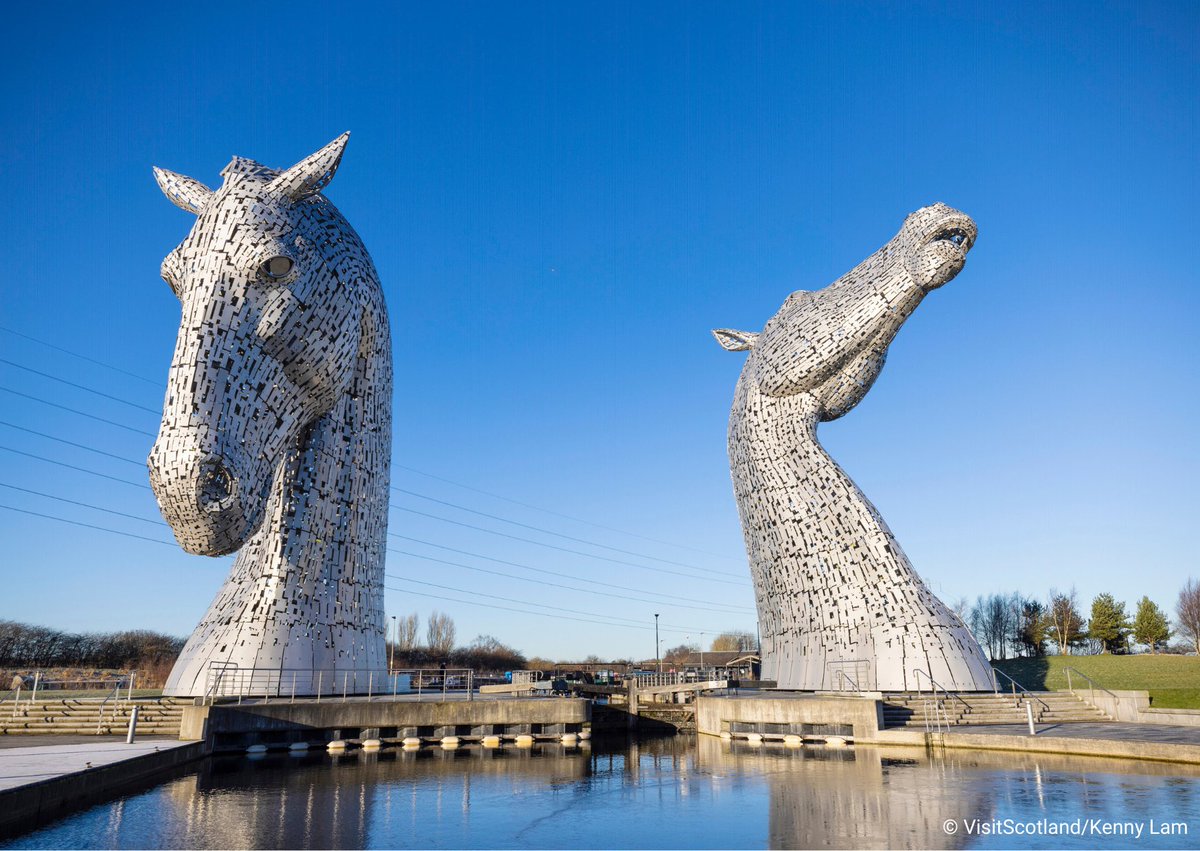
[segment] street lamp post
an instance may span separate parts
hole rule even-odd
[[[389,654],[389,674],[394,668],[394,655],[396,643],[398,636],[397,616],[391,616],[392,624],[392,635],[393,639],[391,643]]]
[[[656,652],[656,659],[657,669],[660,674],[662,671],[662,667],[660,650],[659,631],[658,625],[659,623],[659,613],[655,613]]]

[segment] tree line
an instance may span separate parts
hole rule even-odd
[[[394,618],[387,649],[389,664],[397,668],[424,668],[435,667],[468,668],[481,672],[501,672],[524,669],[528,661],[521,652],[504,644],[491,635],[480,635],[464,646],[455,646],[456,628],[453,619],[448,615],[434,610],[428,618],[424,641],[420,641],[420,618],[418,612]]]
[[[0,668],[21,668],[79,667],[101,669],[152,669],[174,660],[183,647],[185,639],[147,630],[132,630],[104,633],[74,633],[8,620],[0,620]]]
[[[1138,644],[1153,653],[1200,651],[1200,582],[1189,578],[1176,599],[1174,623],[1157,603],[1143,595],[1131,616],[1125,604],[1109,593],[1098,594],[1092,599],[1088,617],[1084,617],[1075,589],[1065,592],[1052,589],[1045,601],[1015,593],[979,596],[973,604],[961,599],[953,609],[993,660],[1002,660],[1014,656],[1043,656],[1052,644],[1060,654],[1085,653],[1131,653]],[[1168,645],[1172,637],[1182,638],[1187,644]]]

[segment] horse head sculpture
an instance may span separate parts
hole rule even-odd
[[[749,351],[736,390],[727,433],[731,471],[755,589],[762,637],[763,677],[776,680],[781,688],[906,690],[937,681],[946,687],[966,690],[991,689],[991,667],[968,629],[923,583],[878,512],[817,440],[817,424],[840,418],[862,400],[878,376],[895,335],[927,294],[952,280],[961,270],[978,234],[973,220],[939,202],[909,215],[895,237],[824,290],[793,292],[760,333],[720,329],[712,332],[725,350]]]
[[[383,654],[382,571],[390,455],[391,353],[385,303],[374,266],[358,235],[322,193],[339,166],[348,137],[348,133],[282,172],[236,156],[222,172],[224,183],[215,192],[193,178],[155,168],[158,185],[173,203],[198,217],[188,237],[162,261],[162,275],[182,303],[182,318],[171,366],[160,432],[148,460],[154,494],[180,545],[191,554],[220,555],[242,549],[229,579],[185,648],[167,686],[171,694],[195,694],[202,690],[211,664],[272,669],[343,670],[378,664]]]

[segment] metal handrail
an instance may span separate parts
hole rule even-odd
[[[352,697],[364,697],[369,701],[387,696],[389,692],[393,698],[400,695],[401,679],[408,676],[410,687],[420,700],[426,694],[440,693],[445,699],[451,690],[464,692],[466,700],[474,700],[475,672],[469,668],[375,669],[351,671],[334,669],[261,667],[245,668],[229,663],[213,662],[208,670],[204,698],[210,701],[222,696],[237,697],[239,702],[245,698],[290,698],[293,702],[297,696],[313,695],[317,701],[340,698],[343,702]]]
[[[97,724],[96,735],[100,735],[103,723],[104,713],[106,704],[115,698],[119,702],[119,695],[121,688],[125,686],[126,681],[122,680],[117,682],[112,692],[106,696],[100,705]]]
[[[992,665],[993,677],[994,694],[999,694],[998,683],[994,675],[999,674],[1009,680],[1013,687],[1013,693],[1015,704],[1019,707],[1019,701],[1016,697],[1017,688],[1029,698],[1036,700],[1040,703],[1049,711],[1050,705],[1045,701],[1019,683],[1009,675]]]
[[[953,692],[947,689],[939,683],[926,671],[919,669],[914,669],[913,673],[917,683],[917,689],[918,693],[922,693],[920,676],[925,676],[933,686],[932,690],[936,696],[936,690],[939,689],[948,697],[952,697],[961,702],[969,713],[972,707],[957,692]]]
[[[862,692],[863,690],[853,678],[842,669],[838,669],[834,671],[835,678],[840,683],[843,679],[850,684],[856,692]],[[839,691],[846,690],[839,687]]]
[[[1089,684],[1089,690],[1091,697],[1091,701],[1094,706],[1094,691],[1098,689],[1106,693],[1115,700],[1118,700],[1117,696],[1111,691],[1101,686],[1093,680],[1087,675],[1075,668],[1068,666],[1063,669],[1067,676],[1068,682],[1068,690],[1074,693],[1072,685],[1071,674],[1073,672],[1084,678]]]

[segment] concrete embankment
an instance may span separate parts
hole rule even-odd
[[[557,739],[564,735],[582,733],[590,721],[590,702],[582,699],[558,698],[492,698],[469,700],[431,701],[401,700],[329,702],[304,701],[231,704],[185,707],[180,738],[205,740],[215,750],[235,750],[257,745],[281,747],[302,743],[323,744],[333,741],[361,741],[373,739],[397,743],[409,738],[430,744],[451,737],[467,741],[489,737],[511,740],[523,735],[538,739]]]
[[[932,733],[915,727],[884,729],[883,705],[879,694],[865,693],[861,695],[763,693],[755,696],[702,697],[697,700],[697,723],[700,734],[755,741],[849,741],[856,744],[1003,751],[1144,760],[1200,765],[1200,728],[1140,722],[1092,721],[1035,724],[1036,735],[1030,735],[1027,724],[998,723],[943,727]]]
[[[206,749],[202,742],[185,742],[169,739],[144,739],[132,744],[112,739],[94,739],[89,743],[52,744],[0,749],[0,835],[8,835],[66,815],[82,807],[143,784],[175,768],[205,755]],[[31,737],[23,737],[37,742],[49,737]]]

